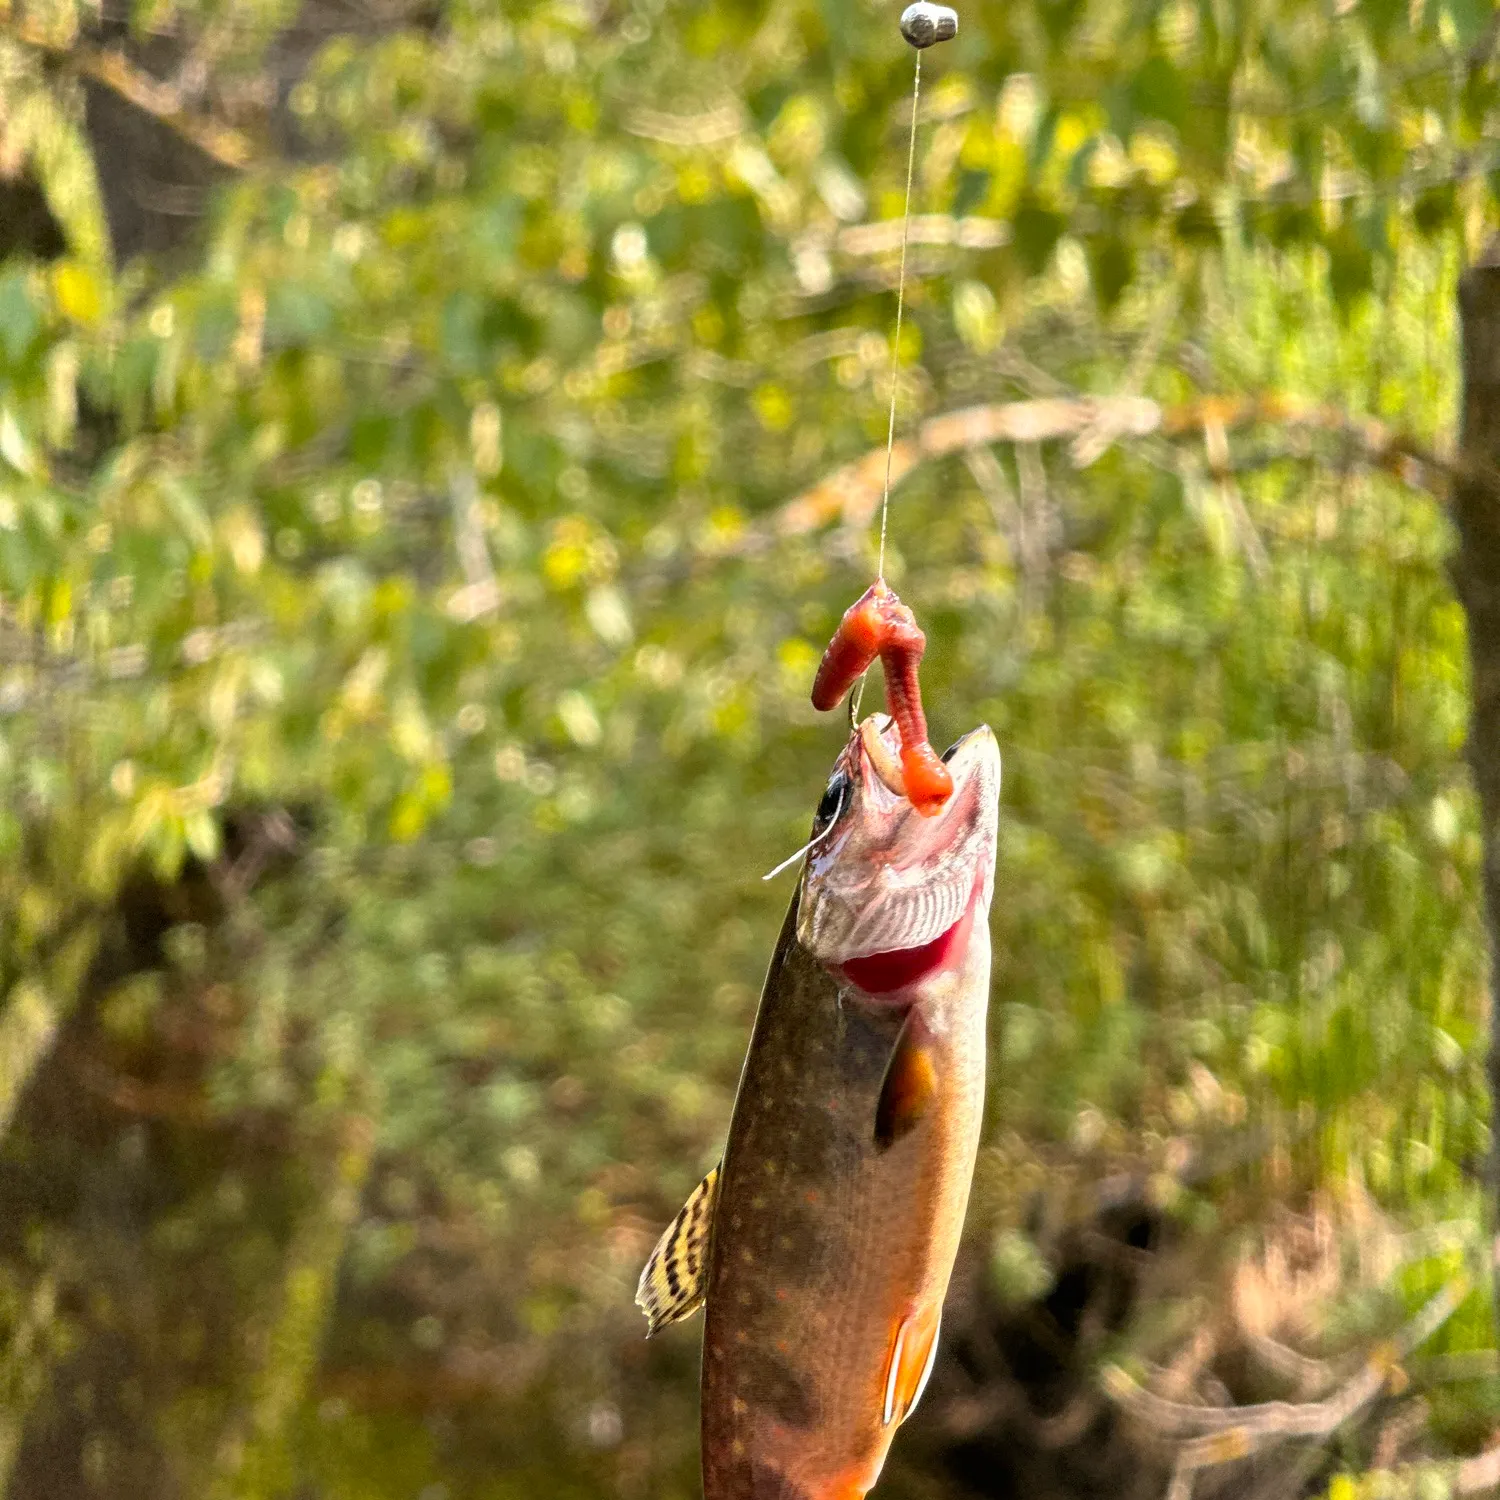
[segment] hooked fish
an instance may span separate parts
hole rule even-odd
[[[981,725],[943,755],[953,789],[936,811],[918,811],[904,793],[897,726],[874,715],[855,730],[838,758],[815,816],[812,843],[766,978],[723,1156],[664,1233],[642,1274],[637,1296],[653,1331],[707,1304],[700,1394],[704,1500],[858,1500],[876,1483],[897,1426],[915,1409],[935,1360],[942,1309],[965,1213],[982,1120],[990,952],[988,924],[996,855],[1000,759],[994,735]]]

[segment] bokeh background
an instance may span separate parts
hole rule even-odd
[[[818,652],[872,572],[913,62],[888,0],[2,0],[0,42],[0,1483],[14,1500],[87,1496],[243,1500],[690,1500],[696,1493],[696,1324],[646,1343],[631,1292],[654,1237],[720,1150],[760,981],[794,877],[758,879],[801,842],[843,730],[805,702]],[[930,633],[924,685],[938,745],[985,719],[1005,753],[988,1121],[940,1362],[879,1490],[890,1499],[1472,1494],[1495,1477],[1500,1388],[1489,1287],[1481,825],[1463,758],[1470,684],[1447,501],[1460,385],[1456,286],[1495,228],[1497,17],[1477,0],[964,0],[960,40],[927,56],[919,121],[888,574]]]

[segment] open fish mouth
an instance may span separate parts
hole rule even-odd
[[[875,995],[916,983],[934,968],[959,962],[966,933],[974,920],[987,913],[992,891],[1001,767],[997,741],[986,725],[963,736],[945,755],[955,790],[937,815],[923,818],[891,783],[900,743],[893,726],[880,714],[856,729],[840,756],[818,814],[824,824],[806,864],[798,920],[798,941],[823,963],[842,968],[854,984]]]

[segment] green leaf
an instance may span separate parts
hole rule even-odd
[[[1037,274],[1046,266],[1057,243],[1066,228],[1066,219],[1060,214],[1029,198],[1018,206],[1012,221],[1013,245],[1028,273]]]
[[[8,146],[32,166],[51,213],[62,230],[73,255],[102,275],[109,258],[108,227],[89,141],[51,90],[43,86],[21,89],[8,100],[5,135]]]
[[[1324,242],[1329,260],[1329,286],[1341,309],[1347,312],[1356,298],[1371,291],[1374,283],[1374,259],[1371,252],[1354,228],[1346,224]]]
[[[265,313],[265,338],[272,347],[310,343],[327,333],[332,323],[333,310],[326,297],[319,292],[303,284],[283,282],[270,286],[266,294]]]
[[[1422,235],[1433,236],[1452,221],[1455,212],[1456,198],[1455,186],[1451,183],[1443,183],[1425,189],[1418,196],[1413,206],[1411,218],[1413,224]]]
[[[1091,278],[1100,305],[1106,312],[1114,308],[1133,279],[1135,268],[1135,255],[1132,247],[1121,238],[1112,237],[1100,240],[1091,240],[1088,244]]]
[[[11,364],[17,364],[24,358],[41,326],[41,320],[30,290],[29,279],[23,271],[13,270],[0,275],[0,345]]]
[[[1189,98],[1187,82],[1182,72],[1169,58],[1158,54],[1148,58],[1134,75],[1131,85],[1130,98],[1135,111],[1144,118],[1159,119],[1180,130],[1188,124]]]

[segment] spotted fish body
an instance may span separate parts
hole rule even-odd
[[[878,778],[860,732],[850,738],[820,810],[817,842],[786,918],[766,982],[712,1199],[702,1296],[706,1303],[702,1382],[702,1457],[705,1500],[855,1500],[875,1485],[895,1430],[914,1406],[932,1366],[943,1303],[961,1231],[980,1131],[990,953],[987,919],[993,880],[1000,767],[993,736],[980,728],[948,753],[956,791],[938,818],[922,818]],[[643,1297],[673,1242],[670,1229],[642,1278]],[[654,1325],[681,1313],[652,1313]]]

